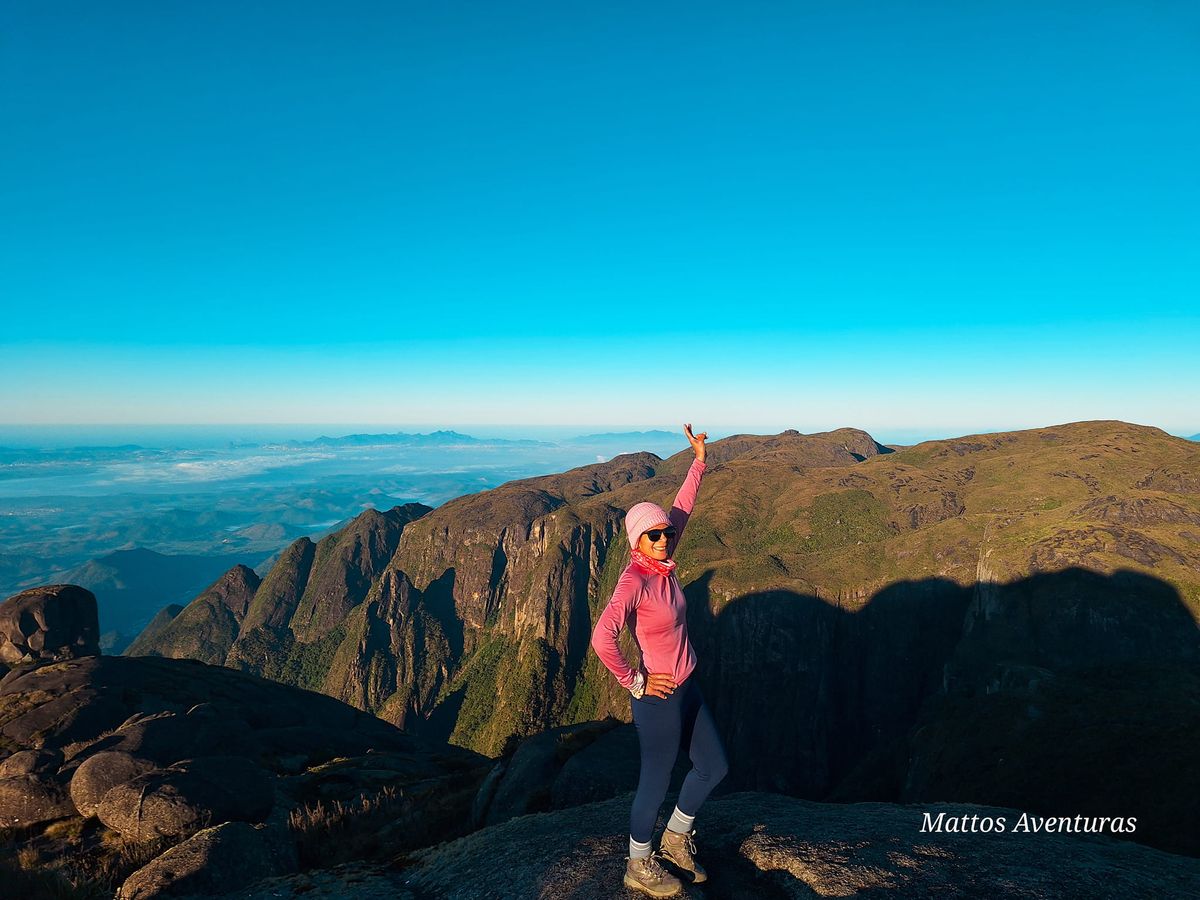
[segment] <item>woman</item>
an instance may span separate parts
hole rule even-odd
[[[652,852],[652,835],[681,743],[686,743],[693,766],[682,784],[677,803],[664,831],[657,856],[673,864],[695,883],[706,880],[706,872],[695,860],[693,820],[701,804],[727,772],[726,757],[713,720],[693,675],[697,659],[687,636],[686,601],[674,571],[675,562],[671,557],[690,515],[705,468],[706,434],[694,435],[690,423],[683,428],[696,456],[668,514],[656,504],[642,501],[629,510],[624,520],[632,555],[593,631],[592,645],[607,668],[632,695],[631,705],[641,752],[640,777],[630,816],[629,854],[624,880],[625,885],[656,897],[671,897],[681,889],[681,881],[662,867]],[[641,654],[642,668],[635,672],[620,652],[617,636],[627,623]]]

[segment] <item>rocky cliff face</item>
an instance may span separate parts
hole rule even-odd
[[[725,736],[735,785],[822,797],[841,789],[856,797],[930,796],[929,752],[914,735],[962,717],[954,698],[1004,698],[1004,704],[1045,709],[1029,698],[1054,675],[1058,684],[1087,685],[1079,672],[1088,666],[1191,665],[1200,657],[1195,621],[1200,613],[1200,496],[1191,490],[1200,447],[1155,429],[1114,422],[1086,422],[1029,431],[971,436],[886,452],[866,433],[849,429],[818,435],[736,436],[714,443],[695,514],[676,553],[689,603],[689,628],[700,659],[699,678]],[[267,575],[250,608],[227,662],[327,692],[416,732],[443,737],[495,757],[511,739],[553,726],[629,714],[627,697],[589,651],[590,630],[629,554],[619,531],[625,508],[646,498],[668,505],[690,461],[690,451],[665,460],[643,453],[458,499],[404,524],[389,560],[362,536],[330,538],[325,554],[299,544]],[[1103,750],[1069,784],[1086,794],[1109,759]],[[332,589],[310,589],[314,571],[332,557],[340,560]],[[1139,681],[1129,668],[1133,693],[1152,710],[1157,682]],[[983,784],[994,765],[982,749]],[[1102,718],[1101,705],[1081,704]]]
[[[347,527],[315,544],[303,537],[284,551],[261,583],[252,570],[236,566],[168,622],[147,629],[127,651],[125,655],[186,657],[229,666],[304,687],[320,687],[333,653],[344,636],[348,613],[361,603],[393,554],[404,526],[430,510],[419,504],[409,504],[384,512],[369,510],[354,519]]]

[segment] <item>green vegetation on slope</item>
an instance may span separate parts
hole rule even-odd
[[[888,508],[865,489],[819,494],[814,499],[808,515],[811,533],[803,539],[803,551],[810,552],[826,550],[858,543],[872,543],[890,537]]]
[[[445,688],[443,699],[458,690],[465,689],[465,694],[450,741],[457,745],[477,749],[476,740],[485,729],[495,710],[498,695],[497,686],[498,673],[509,649],[508,642],[502,637],[495,637],[482,645]]]
[[[325,677],[333,662],[334,656],[346,633],[344,622],[319,640],[312,643],[296,642],[289,632],[280,640],[263,629],[257,629],[243,638],[243,652],[245,658],[260,661],[259,674],[265,678],[309,690],[320,690]]]

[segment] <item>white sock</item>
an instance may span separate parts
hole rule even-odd
[[[636,841],[631,835],[629,839],[629,855],[630,859],[644,859],[649,858],[652,854],[652,842],[646,842],[644,843]]]
[[[667,824],[667,828],[672,831],[678,833],[690,833],[694,822],[695,816],[689,816],[681,812],[677,805],[676,806]]]

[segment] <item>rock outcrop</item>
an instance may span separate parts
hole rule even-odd
[[[126,838],[137,841],[152,840],[161,837],[176,838],[188,836],[210,823],[235,822],[264,822],[274,806],[274,779],[255,763],[241,756],[211,756],[179,761],[164,768],[154,769],[117,784],[103,794],[95,813],[103,823]]]
[[[78,814],[86,818],[97,815],[101,802],[110,790],[126,784],[156,768],[154,763],[121,751],[99,751],[85,758],[74,771],[69,783],[71,799]]]
[[[1016,832],[1022,812],[1011,809],[955,804],[908,806],[868,803],[844,805],[818,804],[776,794],[740,793],[707,802],[696,822],[699,856],[709,873],[709,882],[685,888],[679,898],[766,898],[837,897],[920,898],[942,896],[977,898],[1008,897],[1183,897],[1200,893],[1200,860],[1170,855],[1110,835],[1055,832]],[[522,900],[533,897],[596,900],[628,895],[621,882],[627,850],[628,796],[559,812],[525,816],[410,855],[401,870],[361,866],[263,881],[237,893],[244,900],[354,896],[363,900],[433,896],[454,900]],[[933,823],[942,815],[942,832],[921,831],[927,813]],[[944,830],[947,819],[966,824],[953,831]],[[1001,817],[1006,821],[1003,834],[993,829]],[[993,831],[979,831],[979,824],[989,820]]]
[[[148,900],[154,898],[213,896],[221,892],[232,891],[260,880],[294,871],[297,865],[294,848],[269,828],[237,822],[230,822],[200,831],[133,873],[123,883],[117,895],[118,900]]]
[[[640,753],[635,726],[608,719],[547,730],[521,741],[512,753],[499,759],[481,785],[473,806],[473,823],[480,827],[499,824],[521,815],[567,808],[607,799],[636,790],[640,773]],[[680,754],[672,775],[672,783],[680,784],[692,764],[685,754]]]
[[[23,829],[72,816],[75,811],[70,797],[60,780],[50,775],[41,776],[30,774],[0,778],[0,827]]]
[[[115,857],[101,868],[112,876],[126,861],[188,841],[187,847],[142,871],[125,893],[140,897],[200,890],[197,885],[231,884],[225,873],[257,877],[278,872],[279,860],[297,860],[301,846],[328,843],[323,831],[358,807],[383,809],[387,848],[394,852],[466,830],[473,797],[489,763],[469,750],[419,740],[370,715],[327,697],[228,669],[186,660],[94,656],[18,668],[0,680],[0,825],[33,835],[40,826],[64,820],[53,834],[68,835],[94,828],[112,836],[90,853]],[[229,860],[242,857],[226,848],[243,838],[255,846],[288,847],[287,852],[271,853],[271,866],[228,867]],[[56,838],[48,830],[38,844],[62,866],[75,854],[54,851]],[[193,843],[187,839],[207,828],[210,833]],[[213,829],[226,823],[245,825],[243,829]],[[120,848],[131,844],[148,849],[125,853]],[[98,825],[80,822],[96,816]]]
[[[405,525],[430,511],[422,504],[406,504],[385,512],[367,510],[344,528],[316,543],[302,537],[284,551],[261,582],[251,570],[236,566],[168,622],[155,622],[125,651],[125,655],[192,658],[213,664],[224,665],[306,688],[321,688],[334,653],[345,636],[347,614],[362,603],[392,557]]]
[[[0,672],[18,665],[99,654],[99,629],[96,599],[90,591],[75,585],[60,584],[33,588],[14,595],[0,604]]]

